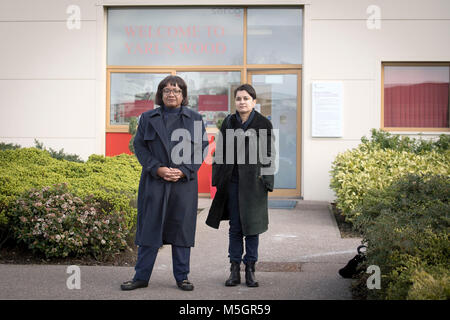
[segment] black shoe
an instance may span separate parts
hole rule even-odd
[[[148,282],[140,280],[129,280],[131,281],[127,281],[122,284],[121,285],[121,289],[125,291],[132,290],[139,288],[143,288],[148,286]]]
[[[177,285],[181,290],[186,291],[190,291],[194,290],[194,285],[186,279],[187,280],[180,281],[182,282],[177,282]]]
[[[254,271],[255,273],[255,262],[248,262],[244,265],[246,265],[245,269],[245,273],[246,285],[249,287],[258,287],[259,285],[260,284],[256,281]]]
[[[241,283],[240,272],[240,263],[232,260],[230,270],[231,272],[229,278],[226,280],[225,285],[226,286],[235,286]]]

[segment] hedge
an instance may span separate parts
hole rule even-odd
[[[372,138],[363,137],[360,144],[355,148],[338,155],[332,165],[330,186],[336,192],[336,206],[345,218],[349,222],[363,235],[363,243],[367,245],[367,259],[362,269],[370,265],[380,266],[381,274],[381,290],[365,290],[370,299],[450,299],[450,243],[449,239],[450,187],[450,135],[440,135],[438,139],[413,139],[372,129]],[[353,289],[364,288],[367,275],[362,274]]]
[[[348,222],[353,222],[361,212],[356,209],[370,189],[382,190],[406,174],[427,174],[450,175],[450,164],[449,135],[441,135],[437,141],[428,141],[420,139],[402,138],[384,132],[372,130],[372,139],[362,138],[362,143],[355,148],[339,154],[332,163],[330,187],[336,193],[336,206]]]
[[[381,272],[381,290],[369,290],[368,297],[372,299],[450,299],[450,243],[449,239],[450,217],[450,177],[446,175],[437,175],[407,174],[383,190],[370,190],[356,207],[362,214],[355,219],[355,227],[361,231],[364,236],[363,242],[367,245],[366,254],[367,258],[366,265],[379,265]]]

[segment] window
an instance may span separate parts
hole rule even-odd
[[[449,98],[450,76],[450,63],[383,63],[383,108],[382,127],[388,129],[397,130],[449,131]]]
[[[164,74],[148,73],[128,73],[119,72],[110,74],[110,106],[109,125],[127,125],[131,117],[137,117],[142,113],[148,110],[154,109],[155,105],[154,103],[157,87],[160,81],[162,81],[169,73]]]
[[[188,65],[239,65],[243,63],[243,34],[244,8],[236,8],[218,9],[214,8],[112,8],[108,9],[108,39],[107,61],[108,65],[130,66],[135,65],[147,66]]]
[[[155,94],[159,83],[167,74],[178,75],[187,82],[189,107],[202,115],[209,136],[218,132],[217,125],[227,114],[235,112],[234,91],[241,83],[253,83],[257,92],[257,110],[271,120],[278,134],[275,141],[279,141],[279,170],[275,178],[277,188],[271,196],[300,196],[301,104],[301,86],[303,35],[303,6],[282,6],[218,7],[194,6],[136,6],[108,8],[107,21],[107,42],[106,137],[114,144],[119,133],[127,133],[129,120],[147,110],[159,107],[154,102]]]
[[[249,82],[249,71],[273,68],[287,70],[300,70],[302,61],[302,8],[290,6],[280,7],[240,7],[113,7],[108,9],[107,28],[107,132],[128,132],[129,119],[158,106],[154,106],[154,96],[158,83],[168,74],[179,75],[186,81],[188,88],[189,107],[201,113],[208,129],[216,128],[216,124],[234,109],[234,104],[231,98],[234,90],[240,83]]]
[[[297,165],[298,154],[296,150],[299,145],[297,140],[298,114],[298,107],[299,91],[298,87],[299,77],[297,74],[290,74],[274,71],[269,74],[265,71],[252,72],[252,83],[257,93],[257,100],[258,104],[256,107],[261,113],[270,119],[274,127],[280,135],[276,136],[278,143],[279,160],[278,169],[275,180],[275,188],[290,189],[294,189],[298,186],[297,177]]]
[[[241,76],[240,72],[232,71],[230,72],[178,72],[177,75],[184,79],[188,87],[188,92],[189,106],[201,114],[205,123],[206,127],[215,127],[218,120],[224,119],[229,113],[234,104],[233,97],[234,91],[240,84],[241,80]]]
[[[248,44],[247,61],[248,64],[302,64],[302,9],[298,8],[249,8],[247,20],[247,40]]]

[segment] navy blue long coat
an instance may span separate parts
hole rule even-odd
[[[176,164],[172,161],[169,143],[170,139],[167,135],[162,116],[161,108],[154,109],[143,113],[140,118],[134,142],[135,153],[142,167],[138,193],[138,205],[137,228],[135,241],[136,245],[143,246],[160,247],[164,244],[171,244],[186,247],[194,247],[197,212],[198,196],[198,182],[197,173],[203,159],[203,152],[208,146],[208,141],[203,141],[206,131],[200,114],[182,105],[180,112],[184,129],[188,129],[191,139],[191,154],[190,161],[186,161],[180,164]],[[180,169],[187,176],[175,182],[169,182],[161,178],[156,174],[156,170],[162,166]],[[194,160],[194,152],[198,153]]]

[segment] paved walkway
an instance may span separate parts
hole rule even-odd
[[[260,284],[260,288],[249,288],[244,284],[234,287],[225,287],[224,282],[229,274],[229,264],[227,256],[228,234],[228,222],[223,221],[219,230],[206,226],[205,221],[210,203],[210,199],[200,199],[199,206],[204,209],[198,217],[196,244],[191,253],[191,272],[188,278],[195,284],[195,290],[191,292],[183,292],[177,288],[172,273],[171,249],[165,246],[158,255],[150,282],[147,288],[126,292],[120,291],[120,284],[134,275],[134,267],[94,266],[80,266],[80,289],[68,289],[66,282],[73,272],[67,273],[67,266],[59,265],[22,265],[0,264],[0,299],[110,299],[219,300],[267,300],[328,299],[351,300],[350,281],[339,276],[338,272],[356,253],[356,248],[362,239],[342,239],[334,219],[325,202],[299,201],[295,209],[289,210],[271,209],[269,215],[269,230],[260,236],[259,261],[257,265],[256,277]]]

